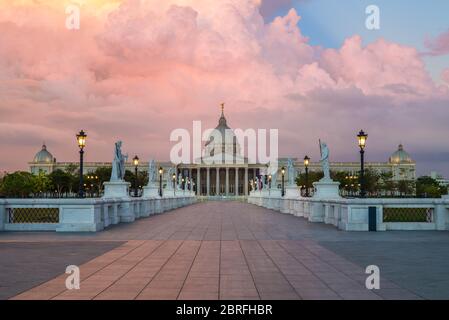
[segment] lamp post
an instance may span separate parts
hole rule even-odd
[[[271,189],[272,176],[270,173],[268,176],[268,181],[269,189]]]
[[[366,141],[368,136],[362,129],[357,136],[358,138],[358,142],[360,149],[360,160],[361,164],[360,177],[360,197],[364,198],[366,195],[366,191],[365,178],[364,173],[365,175],[364,168],[364,150],[366,145]]]
[[[283,167],[281,168],[282,180],[282,189],[281,194],[283,198],[285,194],[285,187],[284,189],[285,184],[284,179],[285,181],[284,177],[285,179],[285,167]]]
[[[161,198],[163,196],[162,189],[162,180],[163,168],[161,167],[159,167],[159,194]]]
[[[172,182],[173,184],[174,196],[176,192],[176,175],[174,172],[172,176]]]
[[[308,174],[308,168],[310,160],[310,159],[307,155],[304,157],[305,175],[305,196],[308,197],[309,197],[309,191]]]
[[[78,145],[80,150],[79,152],[80,154],[80,168],[79,187],[78,197],[83,198],[85,197],[84,187],[83,174],[83,166],[84,148],[86,144],[86,140],[87,136],[85,132],[82,129],[76,136]]]
[[[133,159],[133,163],[135,167],[135,185],[134,196],[137,197],[138,195],[138,173],[139,157],[136,155]]]

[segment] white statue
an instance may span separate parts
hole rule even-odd
[[[293,159],[289,158],[287,163],[288,181],[288,185],[292,186],[295,185],[296,171],[295,167],[294,169],[294,164]]]
[[[167,179],[166,177],[167,185],[167,189],[172,190],[174,188],[172,175],[173,175],[175,169],[173,167],[169,167],[167,171]]]
[[[154,160],[151,160],[149,163],[148,175],[149,179],[149,184],[156,183],[157,181],[157,172],[155,162]]]
[[[328,148],[326,143],[319,140],[320,148],[321,159],[320,160],[322,167],[323,173],[324,175],[323,180],[331,180],[330,175],[329,156],[329,148]]]
[[[278,173],[276,170],[275,173],[272,174],[271,180],[271,184],[270,189],[275,188],[273,189],[277,189],[277,177]]]
[[[182,187],[182,175],[183,174],[179,173],[178,178],[178,188],[181,189]]]
[[[114,158],[114,159],[112,163],[112,169],[110,181],[122,181],[124,180],[125,172],[125,161],[127,161],[128,157],[128,155],[123,155],[121,151],[122,141],[118,141],[115,143]]]
[[[249,183],[250,185],[250,191],[254,191],[254,180],[252,179],[251,178]]]

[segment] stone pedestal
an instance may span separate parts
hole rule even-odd
[[[313,183],[313,187],[314,186],[316,190],[314,195],[313,198],[322,199],[337,199],[341,198],[339,192],[339,185],[341,184],[330,179],[328,180],[321,179],[320,181],[316,182]]]
[[[157,186],[151,185],[149,186],[145,186],[143,189],[143,197],[146,198],[152,198],[159,197],[159,187]]]
[[[104,193],[103,198],[129,198],[129,189],[130,183],[123,181],[111,181],[109,182],[105,182],[104,185]]]
[[[298,198],[300,197],[300,193],[299,188],[295,185],[293,186],[287,186],[285,189],[285,197],[288,198]]]
[[[281,196],[281,190],[279,189],[271,189],[269,192],[269,196],[272,198],[280,198]]]

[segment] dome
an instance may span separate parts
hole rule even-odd
[[[218,143],[214,143],[214,137],[213,132],[209,137],[205,145],[206,149],[205,150],[206,156],[212,156],[223,153],[234,154],[232,155],[240,154],[240,147],[237,141],[237,139],[232,129],[227,125],[227,121],[224,115],[224,104],[222,104],[222,110],[221,115],[219,119],[218,124],[215,129],[220,133],[221,137],[221,144],[217,145]]]
[[[47,152],[47,148],[45,144],[43,144],[42,148],[35,156],[33,162],[42,163],[50,163],[54,162],[54,158],[52,154],[48,151]]]
[[[412,163],[414,162],[409,154],[403,149],[403,145],[401,143],[398,147],[398,150],[396,151],[390,156],[389,161],[391,163],[397,164],[406,163]]]

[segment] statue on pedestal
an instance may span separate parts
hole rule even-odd
[[[182,175],[183,174],[179,173],[178,178],[178,189],[182,189]]]
[[[271,184],[270,189],[277,189],[277,179],[278,173],[276,170],[275,173],[272,174],[271,180]]]
[[[157,175],[155,161],[153,160],[152,159],[149,163],[148,173],[149,179],[149,185],[155,184],[157,181]]]
[[[113,182],[118,181],[122,181],[124,180],[125,172],[125,161],[127,161],[128,157],[128,155],[124,155],[121,151],[122,141],[118,141],[115,143],[114,158],[112,164],[112,169],[110,181]]]
[[[319,140],[320,150],[321,157],[320,161],[321,163],[324,176],[323,175],[323,180],[331,180],[330,175],[329,156],[329,148],[328,148],[326,143]]]
[[[296,170],[294,167],[293,159],[289,158],[287,163],[288,181],[288,185],[290,186],[297,185],[295,184],[296,174]]]
[[[175,168],[171,167],[169,168],[168,169],[166,175],[167,175],[166,177],[167,185],[167,189],[172,190],[173,190],[174,185],[173,184],[173,179],[172,177],[175,170]]]

